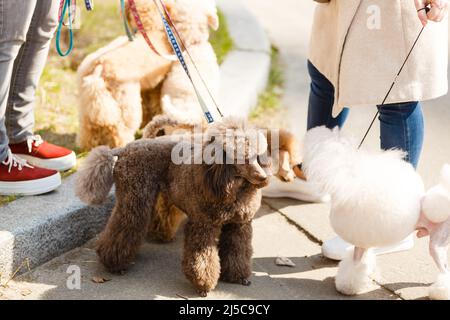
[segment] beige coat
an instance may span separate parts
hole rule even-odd
[[[418,18],[413,0],[331,0],[330,2],[317,4],[310,47],[310,61],[335,85],[335,104],[332,114],[337,115],[344,107],[369,105],[373,106],[381,103],[394,78],[420,31],[422,26]],[[429,100],[446,94],[448,89],[447,73],[448,57],[448,19],[439,23],[429,23],[386,103]]]

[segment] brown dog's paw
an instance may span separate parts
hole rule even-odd
[[[200,297],[205,298],[208,296],[208,291],[203,290],[199,290],[197,291]]]
[[[243,278],[241,281],[241,284],[244,286],[250,286],[252,282],[248,279],[247,278]]]

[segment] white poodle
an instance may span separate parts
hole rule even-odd
[[[336,287],[339,292],[349,295],[361,294],[370,290],[373,286],[370,276],[375,268],[375,258],[371,253],[370,248],[392,245],[402,240],[418,229],[420,237],[430,234],[430,251],[441,273],[437,282],[430,288],[430,299],[450,299],[450,270],[447,264],[447,251],[450,239],[450,167],[446,166],[442,173],[441,184],[425,193],[424,186],[421,178],[410,164],[403,160],[404,153],[395,150],[373,153],[363,150],[358,150],[355,142],[343,136],[338,129],[330,130],[324,127],[311,129],[307,134],[305,140],[304,169],[308,180],[318,185],[331,196],[331,224],[337,234],[355,247],[353,254],[342,261],[336,277]]]

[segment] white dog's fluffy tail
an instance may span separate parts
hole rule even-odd
[[[428,190],[423,200],[422,205],[422,210],[426,217],[431,221],[435,223],[440,223],[446,221],[450,216],[450,165],[445,165],[441,171],[440,184]]]
[[[363,190],[365,190],[364,185],[370,184],[378,176],[373,173],[376,169],[380,172],[390,170],[394,170],[403,163],[404,152],[397,150],[385,151],[381,153],[368,154],[366,151],[359,151],[355,142],[341,133],[338,128],[331,130],[324,127],[318,127],[309,131],[306,135],[304,145],[304,155],[303,162],[305,173],[309,182],[313,183],[321,189],[321,192],[329,194],[333,197],[333,203],[337,205],[347,201]],[[389,161],[389,166],[386,166],[386,170],[378,167]]]

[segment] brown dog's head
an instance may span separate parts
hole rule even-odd
[[[213,124],[208,130],[206,136],[205,150],[204,154],[209,154],[208,150],[212,151],[214,161],[211,163],[210,159],[205,159],[207,164],[204,176],[205,184],[205,188],[215,196],[219,198],[230,198],[239,191],[241,187],[246,187],[261,188],[267,186],[271,173],[270,166],[271,168],[270,159],[267,155],[267,142],[264,136],[255,128],[248,126],[245,121],[234,118],[225,118],[220,122]]]

